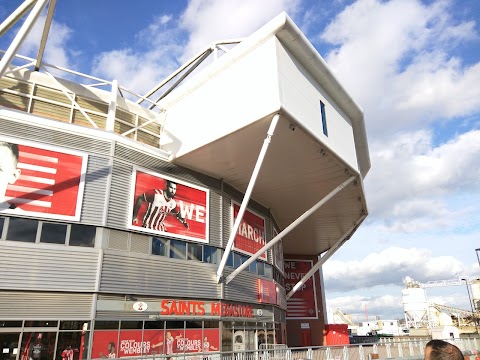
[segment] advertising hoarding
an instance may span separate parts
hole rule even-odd
[[[95,331],[93,337],[92,358],[111,358],[146,355],[190,353],[200,352],[205,353],[219,351],[220,347],[219,340],[219,328],[210,328],[208,329],[174,329],[160,330],[156,329],[148,330],[120,330],[120,334],[117,330],[99,330]]]
[[[313,275],[293,294],[291,298],[287,300],[287,312],[286,317],[290,319],[318,319],[317,311],[316,293]],[[285,288],[287,293],[291,291],[293,288],[313,266],[313,260],[308,260],[284,259],[285,277]]]
[[[265,219],[261,216],[254,213],[246,209],[234,240],[234,249],[247,254],[252,255],[262,248],[266,244],[265,231]],[[233,213],[232,226],[236,219],[240,208],[239,204],[232,202]],[[262,260],[267,258],[266,252],[259,256]]]
[[[208,210],[209,194],[207,189],[164,175],[137,168],[134,168],[132,176],[131,201],[129,227],[135,229],[141,229],[150,233],[208,243]]]
[[[80,217],[88,155],[84,153],[28,141],[14,139],[1,136],[0,141],[0,212],[5,213],[28,215],[45,218],[78,221]]]

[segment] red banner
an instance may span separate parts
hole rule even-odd
[[[286,317],[292,319],[317,319],[316,295],[314,282],[312,276],[297,290],[287,302],[287,312]],[[313,262],[310,260],[296,260],[284,259],[285,279],[285,289],[288,294],[293,288],[313,266]]]
[[[145,171],[134,170],[132,185],[132,199],[130,227],[139,228],[155,234],[164,235],[208,243],[208,190],[203,188],[188,184],[166,176]]]
[[[87,162],[87,155],[73,151],[27,142],[10,141],[5,138],[0,138],[0,148],[2,167],[0,179],[0,212],[19,213],[47,218],[71,220],[79,220],[84,186],[84,179]]]
[[[202,353],[219,351],[220,347],[219,334],[219,328],[215,329],[203,329],[169,330],[144,330],[142,340],[142,330],[121,330],[119,335],[117,331],[111,330],[98,330],[94,332],[92,351],[92,358],[109,358],[148,355],[204,352]]]
[[[257,288],[258,300],[260,303],[277,304],[277,297],[276,286],[275,282],[261,279],[257,279]]]
[[[265,219],[247,210],[246,209],[234,240],[234,248],[242,252],[253,255],[266,244],[265,235]],[[233,202],[233,223],[236,219],[241,206]],[[265,260],[267,257],[266,252],[259,257]]]

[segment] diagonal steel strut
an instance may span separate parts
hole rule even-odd
[[[328,194],[311,208],[305,212],[276,236],[253,255],[244,263],[229,275],[226,279],[227,285],[239,273],[246,268],[262,254],[269,249],[276,243],[279,241],[319,208],[323,205],[335,195],[344,188],[356,178],[356,176],[351,176],[346,180],[339,185]],[[235,234],[232,229],[232,234],[235,235]]]
[[[230,252],[233,245],[234,240],[250,198],[251,194],[257,178],[264,159],[265,155],[270,143],[279,119],[280,115],[276,113],[273,117],[265,139],[261,149],[250,180],[241,205],[235,221],[224,253],[217,271],[217,283],[219,282],[222,276],[225,265]]]
[[[353,224],[336,242],[320,259],[304,276],[292,289],[286,296],[287,301],[316,271],[340,248],[340,247],[344,241],[351,233],[354,229],[360,225],[363,220],[367,215],[363,213]]]

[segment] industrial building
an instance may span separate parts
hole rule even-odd
[[[212,44],[147,94],[136,94],[118,83],[46,64],[42,59],[56,2],[27,0],[0,25],[0,36],[21,23],[10,47],[3,54],[0,63],[0,144],[4,190],[0,218],[0,359],[57,359],[66,351],[75,359],[215,351],[254,350],[265,344],[322,345],[326,319],[322,279],[317,270],[349,238],[368,215],[363,183],[370,166],[363,114],[301,31],[284,12],[228,50],[224,42]],[[21,57],[17,50],[41,12],[47,14],[37,58]],[[210,65],[196,67],[210,55],[217,59]]]

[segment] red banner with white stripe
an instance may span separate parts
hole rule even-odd
[[[1,212],[18,213],[56,219],[79,220],[84,187],[84,179],[87,162],[87,154],[54,147],[46,146],[29,142],[11,141],[0,137],[0,141],[5,141],[18,146],[18,162],[16,168],[19,174],[18,178],[9,182],[4,196],[3,203],[11,206],[2,208]],[[10,175],[2,171],[2,182]],[[10,156],[7,151],[5,156]]]

